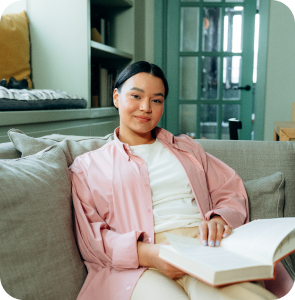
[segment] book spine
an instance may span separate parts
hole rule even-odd
[[[101,68],[100,77],[101,75],[100,82],[100,100],[101,107],[107,107],[108,105],[108,70],[104,68]]]
[[[105,44],[106,40],[106,27],[105,29],[106,22],[105,18],[101,18],[100,22],[101,36],[101,43],[104,44]]]

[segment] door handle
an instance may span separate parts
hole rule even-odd
[[[249,91],[251,90],[251,86],[249,85],[244,86],[246,87],[236,87],[233,89],[240,89],[244,90]]]

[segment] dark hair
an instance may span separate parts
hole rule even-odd
[[[157,65],[149,63],[145,61],[138,61],[126,67],[118,76],[116,82],[114,86],[114,90],[116,87],[120,93],[123,83],[133,76],[137,74],[142,72],[146,73],[151,74],[156,77],[160,78],[163,82],[165,89],[165,98],[167,97],[169,89],[167,80],[162,70]]]

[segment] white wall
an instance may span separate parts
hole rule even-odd
[[[149,63],[154,63],[154,1],[150,0],[145,1],[145,57],[146,61],[151,62]]]
[[[264,136],[264,140],[270,141],[273,140],[274,124],[275,121],[291,121],[292,107],[292,103],[295,102],[295,24],[294,17],[289,8],[280,2],[271,0],[270,5],[269,33],[268,42],[268,46],[266,86],[265,105]]]
[[[3,14],[19,13],[25,10],[26,12],[27,10],[27,4],[26,0],[19,0],[21,1],[17,1],[11,4],[4,10]]]

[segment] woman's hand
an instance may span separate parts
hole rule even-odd
[[[156,244],[149,244],[141,242],[138,242],[138,249],[139,265],[145,267],[155,268],[157,269],[166,276],[172,279],[177,279],[187,274],[182,271],[167,263],[158,256],[159,254],[159,250],[161,245],[169,245],[169,242],[167,242]]]
[[[208,221],[204,221],[200,224],[199,229],[198,236],[200,241],[204,246],[208,245],[212,247],[220,245],[222,238],[225,238],[229,236],[231,232],[231,229],[227,224],[222,217],[216,215]]]

